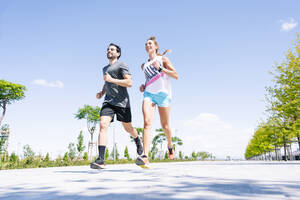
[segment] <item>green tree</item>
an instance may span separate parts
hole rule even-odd
[[[26,166],[28,166],[32,164],[34,160],[35,153],[34,152],[29,145],[25,145],[23,148],[24,160],[25,161],[24,164]]]
[[[143,128],[135,127],[137,131],[138,135],[138,136],[142,136],[143,130]]]
[[[29,158],[29,157],[33,158],[35,155],[34,151],[33,151],[29,145],[28,144],[24,146],[23,149],[24,158]]]
[[[91,143],[93,140],[93,135],[96,128],[97,123],[100,121],[100,114],[101,108],[97,106],[95,107],[93,107],[89,105],[84,105],[84,107],[79,109],[75,115],[75,118],[79,120],[84,119],[86,120],[87,124],[87,128],[91,136]]]
[[[182,146],[183,144],[182,138],[181,140],[180,138],[175,136],[176,137],[172,137],[173,148],[175,152],[176,148],[176,145]]]
[[[128,150],[128,148],[126,145],[124,152],[124,157],[128,159],[126,160],[131,160],[130,157]]]
[[[198,157],[202,160],[206,160],[206,159],[211,157],[211,154],[207,152],[201,151],[202,152],[197,152],[197,159]]]
[[[64,162],[68,162],[68,157],[69,159],[68,155],[68,152],[65,152],[63,159]]]
[[[183,155],[182,151],[179,151],[179,158],[182,160],[184,156]]]
[[[49,162],[50,160],[49,153],[47,153],[44,160],[45,162]]]
[[[286,141],[284,132],[280,129],[280,125],[277,124],[276,119],[277,118],[272,118],[274,119],[269,119],[268,123],[262,122],[255,131],[255,132],[246,149],[245,156],[246,159],[250,159],[250,158],[261,155],[265,155],[265,158],[267,153],[272,151],[279,146],[283,146],[285,139]]]
[[[148,157],[152,159],[156,159],[155,158],[158,152],[158,150],[157,146],[152,145],[151,149],[148,153]]]
[[[298,138],[299,149],[300,147],[300,133],[299,126],[295,125],[299,122],[300,114],[300,34],[298,34],[296,42],[294,44],[294,49],[289,49],[286,55],[285,60],[280,64],[276,64],[274,72],[271,72],[273,79],[274,85],[267,88],[267,92],[266,99],[268,103],[267,112],[268,110],[272,118],[276,118],[277,122],[277,126],[282,134],[282,139],[284,144],[285,152],[285,158],[287,158],[286,153],[286,146],[290,139],[294,137]]]
[[[79,155],[80,158],[81,156],[81,155],[85,148],[84,141],[84,137],[82,133],[82,131],[80,131],[80,133],[78,137],[77,138],[77,151]]]
[[[119,160],[119,157],[120,155],[118,151],[117,145],[115,144],[111,153],[111,157],[114,159],[115,158],[117,160]]]
[[[9,159],[10,162],[15,163],[19,160],[19,157],[13,152],[12,152]]]
[[[166,161],[168,158],[168,151],[165,151],[164,158]]]
[[[158,150],[157,146],[160,145],[160,150],[162,153],[162,145],[165,140],[166,142],[166,137],[163,129],[161,127],[160,129],[156,129],[156,133],[157,132],[159,133],[153,138],[152,143],[151,153],[152,159],[154,158],[158,151]],[[175,152],[176,146],[176,145],[180,145],[179,146],[183,145],[183,144],[182,140],[178,137],[174,136],[176,137],[172,137],[173,148]]]
[[[269,114],[269,118],[266,123],[262,122],[259,125],[248,145],[246,149],[245,156],[248,159],[258,156],[266,156],[267,153],[276,149],[282,145],[284,148],[285,160],[287,160],[287,145],[295,138],[297,138],[299,147],[300,149],[300,128],[299,124],[300,112],[300,36],[298,33],[296,42],[294,44],[294,48],[288,50],[284,61],[280,64],[275,64],[274,71],[270,73],[273,77],[273,85],[266,88],[267,90],[266,100],[267,104],[267,110]]]
[[[292,130],[294,130],[294,134],[296,137],[298,142],[298,146],[300,150],[300,118],[298,118],[292,126]]]
[[[153,146],[158,146],[156,145],[160,144],[160,150],[162,150],[162,144],[165,140],[166,142],[166,137],[163,129],[161,127],[160,129],[156,129],[156,133],[157,132],[159,133],[154,137],[152,142]]]
[[[2,114],[0,117],[0,126],[5,115],[7,107],[7,105],[11,104],[16,101],[18,101],[24,98],[25,96],[26,87],[22,85],[9,82],[4,80],[0,80],[0,106],[2,109]]]
[[[68,156],[72,161],[76,156],[76,148],[74,143],[69,143],[68,148]]]
[[[152,141],[152,147],[150,151],[151,153],[151,157],[153,160],[158,152],[158,147],[156,146],[160,145],[160,152],[162,152],[162,147],[163,141],[166,141],[166,137],[164,132],[162,128],[158,129],[155,129],[157,130],[155,131],[159,133],[155,136],[154,137]]]
[[[191,155],[192,159],[195,160],[197,159],[197,155],[195,151],[193,151]]]
[[[263,154],[271,149],[272,149],[272,147],[270,143],[269,136],[264,125],[260,125],[255,132],[246,149],[245,157],[247,158],[247,159],[258,155]]]
[[[109,152],[108,148],[106,148],[105,153],[105,159],[106,161],[109,157]]]
[[[88,154],[89,153],[85,152],[84,151],[83,160],[88,160]]]

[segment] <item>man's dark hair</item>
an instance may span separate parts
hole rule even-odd
[[[119,53],[120,53],[120,55],[118,57],[118,59],[121,57],[121,48],[117,45],[113,43],[110,43],[109,46],[115,46],[116,47],[116,51]]]

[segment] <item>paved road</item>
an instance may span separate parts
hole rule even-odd
[[[150,170],[141,169],[133,164],[119,165],[108,165],[108,168],[104,170],[92,170],[88,166],[13,170],[8,170],[0,171],[0,200],[46,200],[50,199],[73,200],[94,200],[98,199],[109,200],[148,200],[152,199],[159,200],[175,199],[178,200],[191,199],[195,200],[206,199],[212,200],[217,199],[253,199],[266,200],[289,199],[300,200],[300,162],[249,162],[243,161],[237,162],[226,161],[204,162],[186,162],[153,164]]]

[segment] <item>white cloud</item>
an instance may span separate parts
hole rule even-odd
[[[298,23],[292,18],[287,19],[289,20],[280,20],[281,24],[281,31],[286,31],[286,32],[291,30],[295,28],[296,27]]]
[[[184,133],[179,136],[183,139],[185,148],[187,147],[188,152],[197,151],[207,151],[213,154],[218,158],[225,158],[226,156],[230,156],[233,158],[244,158],[244,153],[247,145],[250,139],[253,134],[253,128],[234,128],[230,123],[226,122],[221,119],[216,115],[208,113],[201,113],[195,118],[184,122]]]
[[[200,129],[205,132],[217,132],[225,130],[228,130],[232,128],[231,125],[225,122],[220,120],[216,115],[208,113],[202,113],[195,118],[191,120],[188,120],[183,124],[187,127],[189,127],[194,130],[198,130]]]
[[[34,84],[48,87],[52,87],[63,88],[64,84],[60,81],[59,80],[50,82],[46,81],[48,80],[41,79],[37,79],[33,81]]]

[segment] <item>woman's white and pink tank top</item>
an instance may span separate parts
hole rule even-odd
[[[144,66],[143,70],[145,75],[146,80],[145,85],[145,91],[150,93],[153,94],[163,93],[167,94],[170,99],[172,95],[171,92],[171,81],[169,76],[163,72],[160,72],[153,66],[152,65],[153,62],[158,61],[162,67],[163,65],[162,56],[156,56],[154,59],[145,63],[144,62]]]

